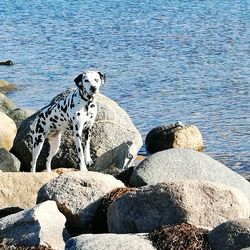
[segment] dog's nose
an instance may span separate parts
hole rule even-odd
[[[95,86],[91,86],[90,89],[90,91],[94,93],[95,91],[96,93],[97,88]]]

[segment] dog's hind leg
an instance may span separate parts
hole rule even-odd
[[[51,133],[50,133],[47,138],[50,145],[49,155],[46,162],[46,166],[47,172],[51,172],[51,161],[54,156],[58,151],[60,146],[61,138],[61,131],[56,131]]]
[[[37,160],[43,146],[45,138],[43,138],[45,137],[41,134],[34,137],[33,138],[33,144],[32,155],[31,168],[31,172],[34,173],[36,172],[36,166]]]

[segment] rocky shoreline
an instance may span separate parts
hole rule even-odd
[[[200,151],[204,148],[201,134],[197,127],[180,123],[159,127],[150,131],[146,139],[146,147],[152,154],[138,161],[138,152],[142,144],[142,138],[126,112],[117,103],[102,95],[98,95],[98,115],[93,130],[91,150],[95,163],[87,172],[78,172],[74,145],[70,133],[64,133],[60,150],[52,163],[53,172],[28,173],[31,156],[31,138],[29,134],[29,126],[38,113],[19,109],[4,93],[11,90],[6,81],[0,81],[0,234],[0,249],[86,249],[90,250],[119,249],[123,250],[156,249],[206,249],[223,250],[250,249],[250,184],[246,179]],[[38,162],[38,170],[43,171],[48,148],[46,142]]]

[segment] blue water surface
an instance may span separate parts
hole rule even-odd
[[[128,113],[144,138],[147,132],[155,126],[181,121],[188,124],[195,124],[202,132],[206,153],[230,167],[250,171],[250,30],[250,18],[249,1],[215,0],[206,1],[128,0],[105,1],[101,0],[40,0],[36,1],[12,0],[0,0],[0,62],[11,58],[15,63],[14,67],[0,67],[0,79],[4,79],[19,85],[19,91],[10,93],[9,97],[20,107],[38,109],[44,106],[57,94],[63,90],[74,85],[73,79],[82,71],[89,68],[101,70],[107,74],[108,81],[102,92],[120,104]]]

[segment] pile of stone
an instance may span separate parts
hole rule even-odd
[[[77,165],[77,159],[71,135],[65,133],[61,148],[52,163],[53,172],[26,173],[30,170],[31,150],[31,139],[29,135],[29,126],[38,113],[31,115],[27,113],[16,122],[12,115],[17,109],[11,101],[1,93],[0,100],[1,121],[0,132],[0,203],[0,249],[73,249],[102,250],[177,249],[224,249],[245,249],[250,247],[250,183],[241,176],[202,152],[203,144],[200,132],[195,126],[180,123],[155,129],[147,136],[146,147],[153,153],[138,164],[131,167],[142,144],[142,138],[125,111],[107,97],[99,94],[98,101],[99,112],[93,131],[91,150],[95,163],[88,172],[72,171]],[[43,170],[48,147],[45,143],[38,165],[38,170]],[[16,125],[20,120],[24,121]]]
[[[196,177],[200,176],[202,180],[194,179],[184,179],[182,174],[171,180],[167,178],[159,180],[158,184],[150,184],[139,187],[128,187],[111,175],[95,172],[66,171],[62,174],[41,172],[37,173],[0,173],[1,182],[0,205],[3,211],[7,207],[13,207],[25,208],[24,210],[10,215],[5,214],[0,220],[0,241],[6,245],[27,247],[46,247],[53,249],[154,249],[180,249],[186,236],[190,237],[185,243],[204,247],[191,249],[242,249],[250,246],[250,219],[249,192],[250,184],[242,177],[230,170],[225,173],[225,179],[233,183],[227,185],[206,180],[200,173],[196,173]],[[207,160],[205,155],[191,150],[178,149],[179,153],[183,151],[198,157],[203,157]],[[219,172],[224,168],[218,162],[214,168]],[[210,178],[216,175],[213,171],[205,175]],[[153,172],[157,167],[148,166]],[[200,163],[204,166],[205,162],[200,159]],[[236,183],[242,188],[235,188]],[[131,175],[131,183],[135,182]],[[147,163],[146,159],[141,164]],[[156,174],[154,181],[158,178]],[[166,150],[164,153],[169,154]],[[135,170],[139,169],[139,165]]]

